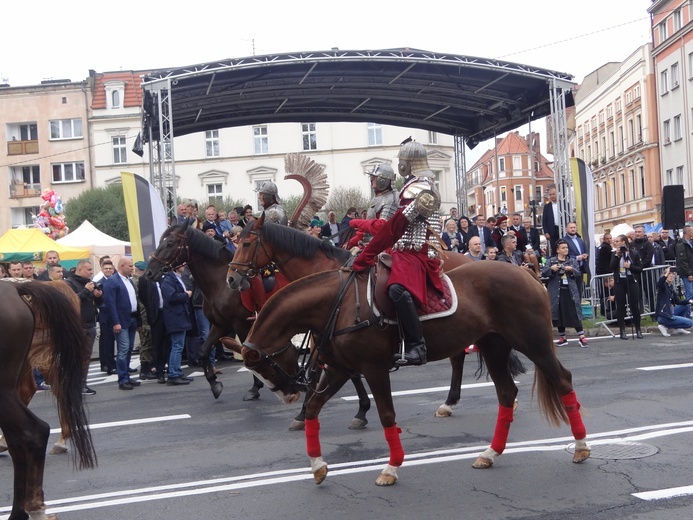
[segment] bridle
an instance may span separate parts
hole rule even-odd
[[[165,261],[152,253],[151,258],[163,265],[161,272],[164,274],[176,269],[185,263],[190,264],[190,259],[189,248],[186,235],[181,233],[174,233],[172,236],[178,239],[178,241],[175,247],[173,256],[171,260]],[[177,261],[183,252],[185,253],[185,257],[188,260]],[[171,238],[171,235],[167,238],[167,239]]]
[[[281,260],[271,261],[272,257],[263,241],[261,233],[253,230],[247,234],[257,236],[255,248],[252,258],[250,262],[239,262],[231,261],[229,264],[229,270],[239,275],[243,281],[247,281],[261,274],[266,269],[271,269],[272,265],[279,266],[280,264],[288,262],[290,258],[285,261]],[[259,258],[261,249],[267,259],[267,265],[259,266]],[[246,268],[244,272],[238,268]],[[240,243],[238,247],[243,246]]]
[[[304,366],[295,377],[290,375],[273,359],[285,352],[290,348],[295,348],[291,341],[286,345],[272,354],[268,354],[253,343],[247,341],[243,343],[243,350],[252,350],[260,355],[260,360],[256,363],[252,365],[248,365],[246,361],[246,368],[253,371],[263,362],[267,362],[272,370],[285,382],[294,389],[299,389],[305,392],[311,381],[307,374]],[[270,391],[275,392],[280,388],[277,386],[269,388]],[[245,361],[246,359],[245,351],[241,352]]]

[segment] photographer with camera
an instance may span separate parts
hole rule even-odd
[[[693,327],[693,322],[690,315],[690,305],[693,301],[679,298],[676,293],[674,285],[678,270],[674,267],[667,267],[657,283],[657,296],[655,312],[655,317],[658,323],[658,327],[663,336],[667,337],[673,334],[691,334],[687,329]],[[673,329],[670,333],[668,329]]]
[[[96,338],[96,323],[98,312],[98,306],[102,304],[103,290],[102,283],[96,283],[91,280],[93,273],[93,267],[90,261],[84,260],[80,260],[77,265],[74,274],[65,280],[65,281],[79,297],[82,326],[87,337],[90,346],[93,346]],[[83,394],[94,395],[96,392],[88,387],[86,383],[86,379],[90,358],[85,359],[84,376]]]
[[[542,277],[548,278],[547,286],[550,300],[553,326],[557,327],[560,336],[557,346],[562,346],[568,343],[565,331],[567,327],[574,327],[579,337],[580,347],[588,347],[588,343],[583,331],[581,300],[576,280],[581,274],[577,261],[568,254],[569,249],[566,241],[561,239],[556,242],[556,256],[551,257],[548,264],[542,269]]]
[[[629,307],[636,332],[637,339],[643,338],[640,326],[641,320],[641,309],[640,274],[642,270],[642,263],[638,252],[632,248],[626,235],[620,235],[612,239],[613,253],[611,261],[611,269],[614,274],[614,293],[616,305],[616,317],[620,332],[620,339],[628,340],[625,330],[625,318]]]

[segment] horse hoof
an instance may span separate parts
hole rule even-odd
[[[260,397],[259,391],[257,388],[253,387],[243,396],[243,401],[249,401],[258,400]]]
[[[351,422],[348,428],[351,430],[360,430],[365,429],[368,422],[367,419],[361,419],[354,417]]]
[[[515,399],[513,405],[513,411],[517,410],[517,409],[519,405],[519,403],[517,399]]]
[[[58,455],[67,453],[68,450],[67,447],[58,445],[59,444],[55,444],[49,453],[51,455]]]
[[[216,381],[211,387],[211,390],[215,399],[218,399],[221,394],[223,389],[223,385],[220,381]]]
[[[58,515],[46,515],[44,510],[39,510],[41,511],[25,512],[28,516],[29,520],[58,520]]]
[[[492,467],[493,463],[493,461],[487,457],[479,456],[473,464],[472,467],[476,469],[486,469]]]
[[[586,460],[590,457],[590,450],[588,449],[576,449],[574,453],[573,459],[573,463],[580,463]]]
[[[321,484],[325,479],[327,475],[328,471],[328,467],[329,466],[325,465],[313,473],[315,482],[317,486],[318,485]]]
[[[289,431],[301,431],[305,430],[305,422],[294,419],[291,423],[289,427]]]
[[[390,486],[394,485],[397,481],[397,477],[392,475],[382,474],[380,474],[378,478],[376,480],[376,485],[379,486]]]
[[[443,404],[437,409],[435,413],[435,417],[438,418],[450,417],[452,414],[452,409],[449,405]]]

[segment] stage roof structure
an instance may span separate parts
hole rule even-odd
[[[561,88],[571,88],[573,76],[569,74],[497,60],[401,48],[382,50],[300,52],[237,58],[154,72],[143,78],[145,117],[143,137],[147,141],[149,128],[155,141],[159,139],[159,118],[150,94],[168,88],[175,136],[227,127],[279,122],[368,122],[418,128],[462,137],[470,148],[489,138],[550,114],[549,91],[556,80]]]
[[[466,208],[465,143],[471,149],[481,142],[534,120],[550,115],[556,177],[570,182],[565,109],[572,106],[573,75],[499,60],[403,48],[380,50],[338,50],[287,53],[236,58],[152,72],[143,77],[143,118],[141,144],[149,143],[152,182],[158,189],[171,216],[176,198],[174,137],[220,128],[282,122],[366,122],[422,129],[454,136],[456,181],[459,207]]]

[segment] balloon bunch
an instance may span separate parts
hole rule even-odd
[[[65,217],[63,213],[63,206],[60,196],[50,189],[45,189],[40,197],[44,200],[40,206],[40,211],[36,219],[36,226],[49,237],[55,240],[64,236],[70,231],[65,222]]]

